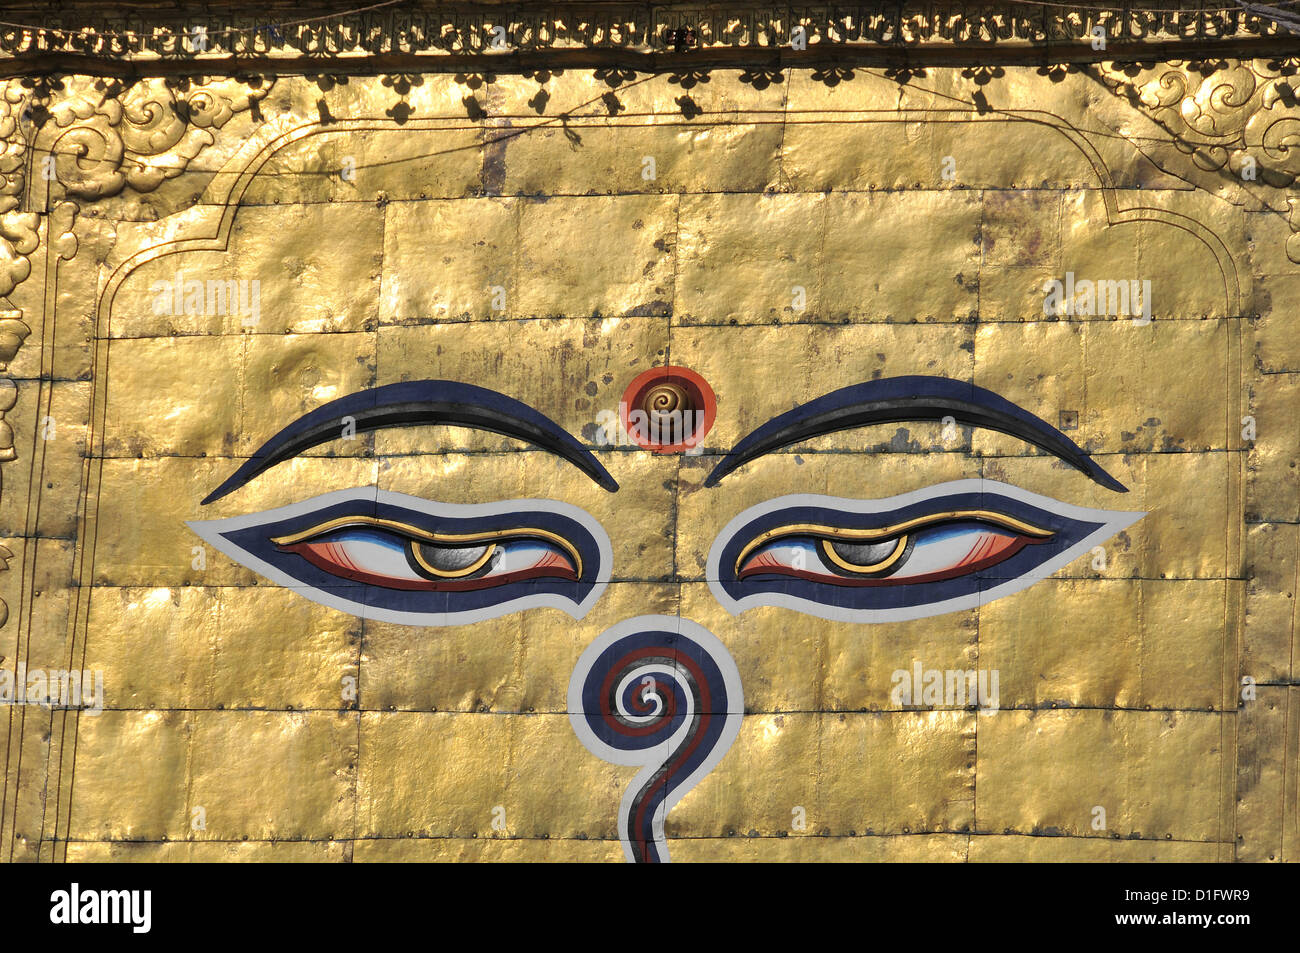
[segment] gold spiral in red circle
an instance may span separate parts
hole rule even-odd
[[[656,453],[675,453],[691,450],[710,431],[716,418],[717,406],[713,390],[704,378],[688,368],[675,366],[660,366],[646,369],[635,377],[628,385],[619,404],[619,418],[631,441],[638,446]]]
[[[650,413],[671,413],[675,411],[686,412],[694,409],[690,394],[687,389],[673,382],[665,381],[655,384],[646,390],[640,402],[642,409]]]

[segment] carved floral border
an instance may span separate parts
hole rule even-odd
[[[341,14],[308,22],[286,23],[271,17],[193,15],[186,17],[121,15],[52,17],[40,25],[0,25],[0,59],[63,53],[119,58],[196,58],[233,55],[341,57],[403,53],[436,56],[489,52],[503,48],[533,50],[594,47],[646,51],[666,48],[666,31],[688,26],[695,30],[698,47],[772,47],[789,45],[795,28],[802,28],[809,43],[905,46],[920,44],[1047,44],[1090,37],[1098,27],[1109,39],[1146,42],[1289,36],[1278,23],[1219,0],[1192,3],[1164,0],[1147,9],[1140,3],[1115,3],[1111,9],[1070,9],[1066,4],[1039,8],[1011,2],[972,4],[929,2],[776,5],[763,3],[683,4],[580,3],[543,5],[439,4]]]

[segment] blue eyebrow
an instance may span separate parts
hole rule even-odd
[[[950,416],[963,425],[1006,433],[1049,452],[1111,490],[1127,493],[1127,489],[1093,461],[1084,450],[1055,428],[1014,403],[986,389],[957,380],[931,376],[903,376],[869,381],[836,390],[768,421],[740,440],[706,478],[704,486],[713,487],[726,475],[755,458],[806,439],[875,424],[940,420]]]
[[[224,482],[201,502],[205,505],[226,496],[270,468],[316,446],[341,438],[347,418],[356,433],[424,425],[454,425],[501,434],[523,440],[573,463],[607,491],[618,491],[618,484],[592,453],[549,418],[516,399],[475,385],[445,380],[421,380],[390,384],[353,393],[330,402],[299,418],[266,442]]]

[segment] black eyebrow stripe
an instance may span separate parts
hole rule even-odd
[[[984,388],[948,378],[924,376],[905,376],[869,381],[839,389],[800,406],[765,423],[738,442],[706,478],[704,486],[711,487],[740,466],[763,455],[813,437],[875,424],[941,420],[949,415],[963,425],[1006,433],[1041,448],[1076,468],[1101,485],[1120,493],[1128,490],[1091,459],[1085,451],[1058,430],[1012,402]]]
[[[350,417],[356,433],[422,425],[453,425],[491,432],[523,440],[571,462],[609,492],[618,491],[618,484],[591,452],[549,418],[514,398],[471,384],[441,380],[420,380],[386,385],[357,392],[335,400],[300,417],[263,444],[252,456],[201,502],[205,505],[224,497],[272,467],[318,445],[341,438],[345,419]]]

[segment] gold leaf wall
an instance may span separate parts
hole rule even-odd
[[[673,860],[1295,860],[1299,840],[1295,602],[1300,541],[1300,351],[1291,310],[1300,299],[1300,253],[1288,212],[1295,176],[1296,72],[1261,60],[1145,66],[701,69],[287,74],[117,80],[78,75],[8,81],[0,115],[3,467],[0,668],[101,671],[103,712],[16,703],[0,710],[4,779],[0,856],[7,860],[620,860],[619,803],[637,771],[596,758],[573,732],[566,693],[581,653],[605,629],[641,615],[681,616],[714,634],[734,660],[745,695],[735,744],[666,816]],[[826,619],[777,605],[729,613],[708,583],[709,548],[740,511],[788,493],[876,500],[977,477],[1076,505],[1147,515],[1023,591],[958,612],[873,624]],[[206,546],[186,522],[238,516],[367,485],[448,504],[547,498],[582,508],[610,535],[609,586],[583,618],[541,607],[463,625],[403,625],[325,607]],[[359,390],[423,378],[471,382],[528,403],[590,448],[621,486],[611,494],[566,461],[507,437],[459,427],[376,432],[320,445],[206,507],[200,502],[270,437],[300,415]],[[750,463],[712,488],[704,480],[728,449],[765,421],[849,384],[912,375],[953,378],[997,393],[1062,431],[1130,491],[1123,498],[1020,439],[986,430],[912,421],[812,438]],[[600,445],[598,423],[639,373],[666,363],[695,370],[716,392],[717,421],[697,454]],[[896,703],[894,672],[924,669],[997,671],[999,710]],[[1045,285],[1066,278],[1149,282],[1149,316],[1045,314]],[[193,279],[257,290],[256,310],[183,301]]]

